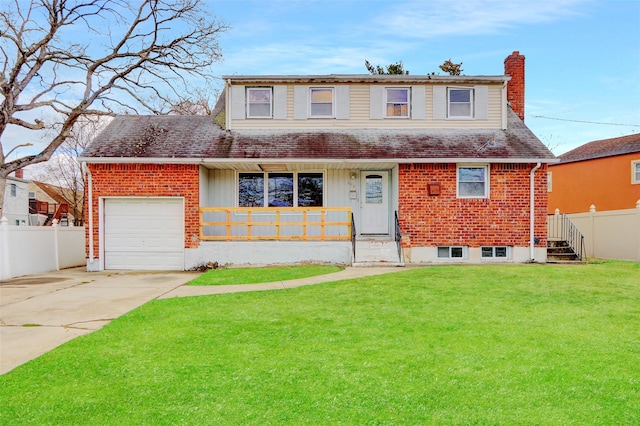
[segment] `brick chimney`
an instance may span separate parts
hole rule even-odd
[[[520,55],[519,51],[515,51],[504,60],[504,74],[512,77],[507,86],[507,99],[510,104],[512,110],[524,121],[525,103],[525,55]]]
[[[16,178],[23,179],[24,174],[22,169],[19,169],[15,171],[14,174]]]

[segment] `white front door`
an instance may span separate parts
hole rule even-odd
[[[361,223],[361,227],[360,234],[369,234],[385,235],[389,234],[389,171],[370,171],[361,173],[361,209],[360,213]]]

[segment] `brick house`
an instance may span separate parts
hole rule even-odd
[[[189,269],[207,262],[255,265],[310,262],[385,264],[500,261],[515,262],[546,261],[547,165],[556,159],[524,123],[524,57],[516,51],[505,60],[505,76],[333,75],[229,76],[212,116],[117,116],[80,157],[88,171],[87,200],[87,269]]]
[[[636,204],[640,199],[640,134],[634,134],[619,137],[589,142],[559,156],[559,163],[549,166],[550,181],[548,210],[551,215],[557,209],[564,214],[588,212],[593,204],[598,211],[605,211],[635,208]]]

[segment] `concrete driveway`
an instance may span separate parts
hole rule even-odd
[[[18,278],[0,282],[0,375],[76,337],[99,329],[110,321],[151,300],[164,295],[199,275],[192,272],[147,272],[119,271],[87,272],[83,267]]]

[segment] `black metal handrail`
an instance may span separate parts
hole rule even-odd
[[[402,238],[402,234],[399,222],[398,213],[399,212],[395,211],[395,240],[397,245],[397,249],[399,258],[399,262],[403,263],[402,248],[402,243],[401,245]]]
[[[581,262],[585,256],[586,258],[586,248],[583,235],[566,214],[556,213],[558,214],[548,215],[548,236],[549,240],[556,240],[565,241],[573,251]]]
[[[351,238],[353,254],[353,260],[355,263],[356,255],[356,235],[357,235],[354,217],[354,213],[351,213]]]

